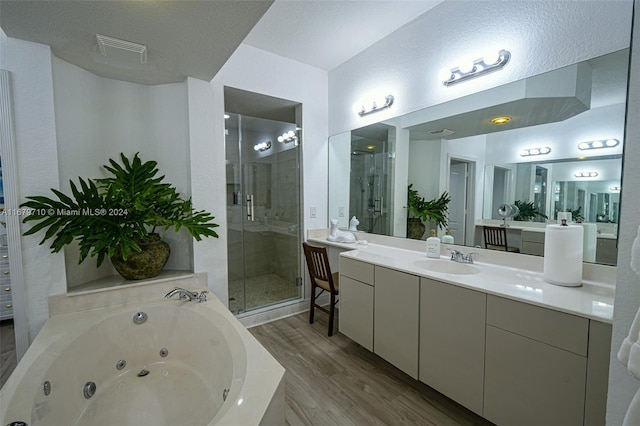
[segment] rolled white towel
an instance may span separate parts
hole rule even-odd
[[[637,312],[633,322],[630,329],[629,335],[623,341],[617,356],[620,362],[624,365],[629,368],[629,363],[630,353],[633,347],[638,344],[638,339],[640,335],[640,308]],[[640,375],[636,375],[636,377],[640,377]],[[639,360],[635,362],[640,362],[640,358]]]

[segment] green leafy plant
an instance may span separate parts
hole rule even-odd
[[[549,217],[541,212],[537,210],[533,202],[529,202],[528,200],[522,201],[517,199],[514,204],[518,207],[519,211],[518,215],[514,218],[520,221],[532,221],[538,217],[545,219]]]
[[[42,196],[31,196],[20,206],[30,209],[30,214],[23,219],[23,223],[33,223],[31,228],[23,235],[31,235],[43,230],[47,230],[40,244],[52,239],[50,247],[53,253],[59,252],[65,246],[77,239],[80,249],[79,264],[88,257],[97,257],[98,268],[103,262],[105,257],[111,257],[118,246],[125,261],[131,252],[141,252],[140,244],[156,234],[156,228],[180,230],[183,226],[198,242],[204,237],[219,237],[213,229],[219,226],[213,222],[214,216],[207,212],[194,210],[190,199],[182,199],[174,186],[163,182],[164,176],[158,176],[157,161],[142,161],[137,152],[131,160],[121,153],[121,164],[112,159],[104,167],[112,176],[95,180],[78,178],[78,185],[70,180],[71,197],[55,189],[51,189],[58,200]]]
[[[417,190],[412,189],[412,183],[408,187],[408,206],[411,216],[417,218],[424,222],[431,222],[436,224],[436,226],[443,229],[447,227],[448,219],[447,221],[448,206],[450,199],[449,195],[446,191],[441,194],[440,197],[432,200],[426,201],[424,197],[420,197]]]

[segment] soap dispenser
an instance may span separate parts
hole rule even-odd
[[[431,237],[427,238],[426,243],[426,251],[427,257],[432,258],[440,258],[440,247],[441,241],[436,235],[436,230],[431,230]]]
[[[445,234],[442,238],[442,243],[450,244],[454,244],[454,238],[451,234],[451,232],[450,228],[447,228],[446,231],[446,236]]]

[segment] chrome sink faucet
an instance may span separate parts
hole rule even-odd
[[[473,255],[479,254],[477,253],[479,252],[471,252],[465,255],[464,253],[460,251],[455,249],[451,249],[451,260],[455,262],[472,264],[474,263],[473,259]]]
[[[165,298],[172,298],[175,294],[179,294],[180,300],[184,300],[188,299],[190,301],[199,302],[201,303],[206,301],[206,293],[209,293],[205,290],[198,294],[198,292],[194,292],[180,288],[176,287],[165,295]]]

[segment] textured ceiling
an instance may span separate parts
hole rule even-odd
[[[276,0],[272,6],[246,38],[244,43],[327,71],[334,68],[410,21],[431,9],[444,0],[348,0],[334,1],[312,0]]]
[[[50,45],[57,57],[104,77],[145,84],[156,84],[182,81],[187,76],[210,81],[270,6],[273,1],[265,0],[220,1],[214,0],[202,1],[26,1],[1,0],[0,5],[0,26],[9,37]],[[105,56],[100,52],[95,35],[100,34],[148,46],[148,60],[144,64],[134,55],[129,59]]]
[[[151,1],[147,0],[125,1],[113,0],[71,1],[49,0],[32,1],[22,0],[0,0],[0,26],[8,36],[51,46],[53,52],[57,57],[103,77],[145,84],[158,84],[182,81],[187,76],[210,81],[241,42],[325,70],[330,70],[441,2],[441,0],[341,0],[337,1],[317,0],[235,0]],[[139,56],[111,51],[105,56],[100,52],[95,34],[103,35],[148,46],[148,61],[142,64]]]

